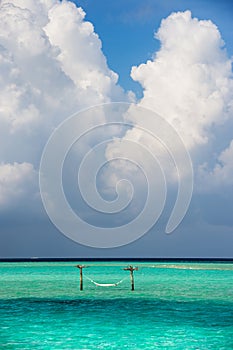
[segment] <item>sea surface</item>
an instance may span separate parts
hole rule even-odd
[[[81,262],[89,267],[83,269],[84,279],[83,291],[79,291],[79,270],[74,266],[79,262],[40,262],[0,263],[0,349],[98,349],[204,349],[233,349],[233,263],[177,263],[132,262],[140,268],[134,272],[135,282],[135,291],[131,291],[129,272],[123,270],[130,262]],[[119,285],[112,287],[97,287],[91,280],[101,283],[114,283],[122,281]]]

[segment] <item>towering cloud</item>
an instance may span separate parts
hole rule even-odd
[[[86,21],[83,10],[70,1],[46,0],[2,0],[0,7],[0,195],[0,206],[10,205],[17,198],[28,194],[25,184],[34,193],[39,189],[35,186],[41,154],[48,137],[55,128],[70,115],[78,110],[98,104],[113,101],[130,101],[132,97],[130,93],[126,94],[118,84],[118,75],[109,68],[101,47],[101,41],[90,22]],[[153,110],[166,119],[178,132],[193,157],[194,169],[203,188],[208,188],[204,184],[208,182],[217,187],[223,184],[227,186],[231,185],[232,157],[232,136],[230,131],[233,124],[233,95],[232,62],[228,56],[218,28],[211,21],[194,19],[189,11],[174,13],[162,21],[161,25],[155,36],[161,43],[160,49],[156,52],[151,60],[132,68],[131,77],[142,85],[144,95],[138,104]],[[116,181],[130,174],[140,186],[144,177],[139,174],[137,166],[124,162],[109,163],[100,181],[107,195],[114,193]],[[151,152],[161,158],[161,163],[172,179],[177,180],[173,170],[174,166],[164,155],[163,147],[135,127],[126,131],[125,138],[147,145]],[[121,137],[106,146],[106,160],[111,159],[112,155],[121,156],[123,147]],[[135,159],[144,158],[139,152],[135,152]],[[135,122],[132,113],[131,121]]]
[[[133,79],[141,83],[143,90],[143,97],[139,104],[153,109],[170,122],[180,134],[188,148],[192,149],[209,141],[213,127],[221,125],[232,119],[233,111],[233,86],[231,61],[227,56],[223,41],[217,27],[209,20],[200,20],[192,17],[190,11],[174,13],[162,21],[161,25],[155,36],[162,43],[159,51],[155,53],[153,59],[132,69],[131,75]]]
[[[128,97],[117,83],[118,75],[109,69],[101,48],[101,42],[91,23],[85,20],[85,14],[81,8],[77,8],[74,4],[68,1],[46,0],[37,1],[31,0],[2,0],[0,6],[0,155],[2,163],[0,170],[0,177],[8,177],[13,188],[19,188],[19,194],[21,184],[18,174],[26,179],[25,164],[33,171],[37,171],[40,157],[45,143],[53,129],[70,115],[80,109],[96,104],[110,101],[127,100]],[[5,195],[1,195],[1,205],[4,206]],[[8,204],[14,191],[12,190],[8,195]],[[15,172],[15,177],[10,175]]]

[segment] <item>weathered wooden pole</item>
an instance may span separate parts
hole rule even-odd
[[[130,271],[131,285],[131,290],[134,291],[134,278],[133,271],[135,270],[131,269]]]
[[[128,267],[123,269],[126,270],[130,271],[131,286],[131,290],[134,291],[134,277],[133,272],[136,270],[138,270],[138,267],[134,267],[131,265]]]
[[[78,267],[80,271],[80,291],[84,290],[83,289],[83,270],[82,272],[83,268],[87,267],[84,265],[76,265],[77,269]]]

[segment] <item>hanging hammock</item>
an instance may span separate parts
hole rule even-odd
[[[100,283],[96,282],[90,278],[86,277],[87,279],[91,281],[91,282],[97,286],[104,287],[112,287],[117,286],[121,283],[122,283],[125,278],[124,278],[121,280],[115,283],[109,284],[111,283]]]

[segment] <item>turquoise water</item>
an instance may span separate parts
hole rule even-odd
[[[129,262],[87,263],[90,267],[83,270],[84,274],[84,290],[79,292],[79,270],[74,267],[75,262],[54,262],[46,263],[36,262],[32,263],[0,263],[0,349],[141,349],[233,349],[233,264],[205,263],[134,263],[140,268],[135,273],[135,291],[131,293],[129,273],[123,269]],[[97,287],[88,278],[92,279],[100,283],[114,283],[126,278],[116,287]]]

